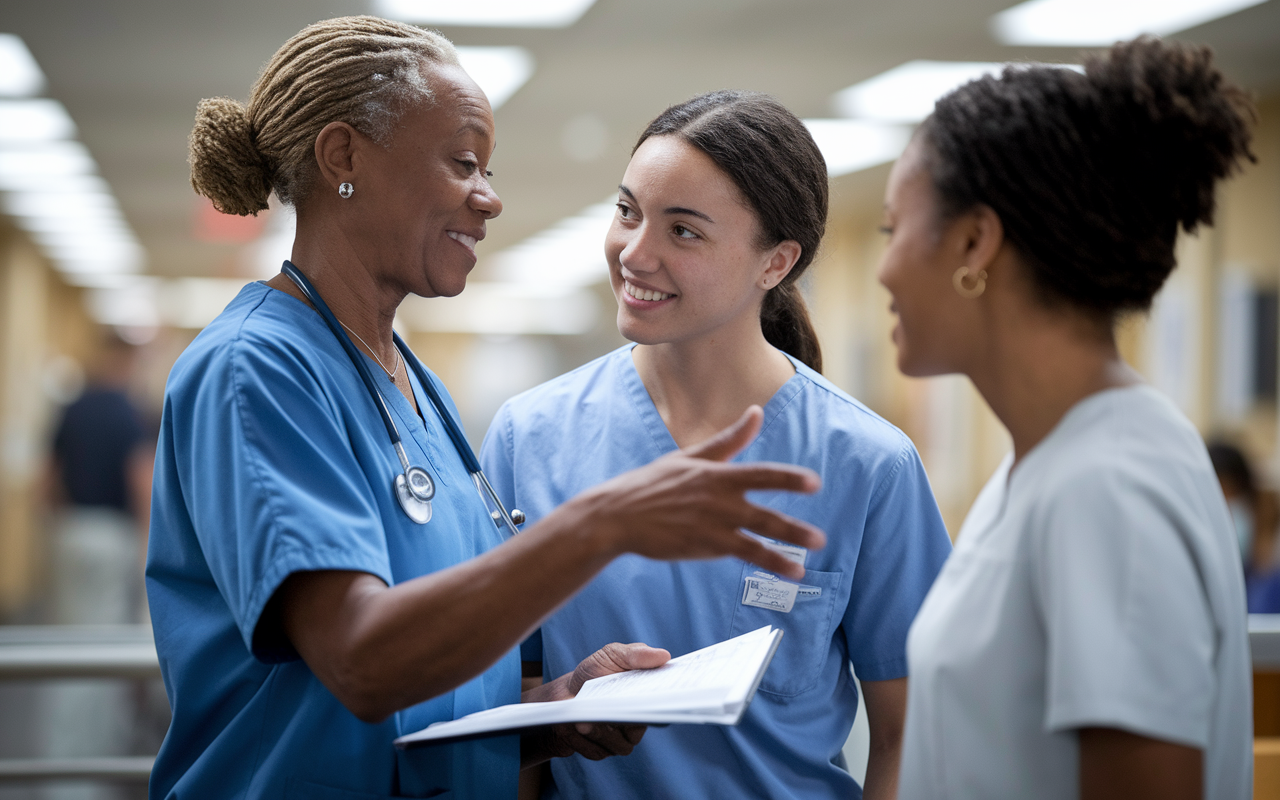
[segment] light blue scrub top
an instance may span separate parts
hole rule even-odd
[[[768,624],[786,631],[750,709],[737,727],[690,725],[650,728],[632,755],[593,763],[580,756],[553,760],[554,798],[859,798],[861,789],[843,767],[842,751],[859,705],[849,663],[863,681],[906,677],[905,639],[910,623],[951,548],[919,458],[909,438],[794,358],[797,372],[767,404],[760,437],[734,460],[786,462],[810,467],[822,475],[823,487],[819,494],[755,493],[751,499],[817,525],[829,535],[827,547],[808,554],[805,584],[822,590],[816,598],[799,600],[788,614],[741,604],[745,579],[758,569],[734,558],[669,564],[631,555],[619,558],[541,627],[541,655],[545,676],[559,676],[608,642],[643,642],[668,649],[677,656]],[[482,464],[501,499],[536,520],[578,492],[672,451],[677,447],[642,383],[627,346],[508,401],[497,414],[482,448]],[[525,645],[525,659],[539,658],[537,636]]]
[[[146,582],[157,648],[173,717],[151,777],[151,798],[307,798],[315,800],[397,797],[514,798],[519,762],[518,736],[398,752],[392,739],[430,724],[519,700],[519,661],[515,649],[485,673],[447,694],[398,712],[378,725],[359,721],[322,685],[291,647],[254,637],[264,607],[287,575],[299,571],[332,569],[368,572],[392,585],[460,563],[500,544],[499,536],[428,398],[410,373],[423,421],[390,382],[383,391],[411,462],[428,467],[435,479],[434,518],[426,525],[412,524],[393,497],[392,479],[402,470],[375,405],[346,353],[316,312],[284,293],[255,282],[246,287],[180,356],[168,379],[156,462]]]

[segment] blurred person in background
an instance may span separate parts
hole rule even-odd
[[[156,644],[174,716],[150,777],[153,798],[513,797],[520,767],[583,749],[597,755],[630,752],[644,728],[595,725],[406,750],[392,746],[397,736],[508,702],[568,699],[592,676],[666,663],[666,651],[610,643],[565,675],[522,696],[516,646],[551,612],[614,558],[629,552],[660,559],[738,556],[789,577],[802,570],[741,531],[745,527],[806,547],[821,547],[824,536],[812,526],[745,500],[748,490],[815,492],[821,482],[810,470],[781,464],[724,464],[760,430],[760,409],[751,409],[713,440],[595,487],[505,541],[469,472],[469,455],[446,390],[393,332],[394,314],[406,295],[453,296],[463,291],[488,221],[503,209],[487,170],[496,140],[491,107],[446,38],[414,26],[362,15],[327,20],[307,27],[283,45],[263,68],[247,106],[224,97],[200,102],[190,141],[193,186],[225,214],[265,211],[271,191],[297,211],[292,257],[277,278],[249,284],[179,357],[169,377],[156,461],[147,584]],[[435,490],[427,516],[402,482],[429,469]]]
[[[65,625],[132,624],[146,620],[142,576],[155,441],[145,413],[131,397],[139,350],[108,328],[89,366],[85,390],[65,408],[53,436],[49,478],[51,512],[49,621]],[[42,755],[50,758],[128,755],[134,747],[138,722],[146,717],[144,687],[110,680],[51,681],[39,691],[45,706]],[[61,800],[122,797],[125,789],[108,785],[51,784],[41,790],[43,797]]]
[[[786,632],[748,713],[736,727],[686,725],[654,730],[630,758],[593,762],[582,756],[553,761],[549,798],[854,797],[864,791],[844,767],[842,752],[860,703],[850,664],[861,681],[871,736],[864,797],[893,798],[905,707],[907,629],[951,546],[917,452],[909,438],[821,376],[821,351],[798,284],[821,244],[827,217],[828,181],[825,161],[803,123],[767,94],[721,91],[697,97],[661,113],[640,136],[619,188],[616,213],[604,243],[621,333],[633,343],[508,401],[497,414],[482,448],[482,460],[500,496],[537,520],[574,495],[634,467],[704,441],[754,403],[765,408],[763,432],[740,457],[808,465],[824,477],[824,489],[813,497],[763,496],[760,501],[830,532],[823,552],[796,554],[807,569],[800,583],[778,582],[796,597],[781,609],[754,604],[750,582],[778,580],[735,559],[669,564],[636,557],[618,559],[549,619],[525,649],[536,673],[552,677],[615,638],[652,642],[680,655],[769,624]]]
[[[1276,493],[1262,490],[1257,485],[1254,472],[1247,458],[1239,448],[1225,441],[1210,441],[1206,447],[1227,503],[1237,536],[1244,570],[1248,612],[1253,613],[1280,613],[1280,565],[1276,564],[1275,544],[1277,520]]]
[[[1145,382],[1118,354],[1114,328],[1120,314],[1146,309],[1174,267],[1177,232],[1212,222],[1216,184],[1250,156],[1251,104],[1246,94],[1226,81],[1207,49],[1142,37],[1086,59],[1084,72],[1041,66],[1011,66],[942,97],[891,171],[884,204],[888,242],[878,274],[892,296],[899,369],[908,375],[966,374],[1011,434],[1013,448],[971,507],[949,559],[922,606],[909,635],[910,688],[899,792],[904,800],[940,798],[1129,798],[1245,800],[1252,794],[1251,669],[1238,541],[1202,439],[1176,405]]]
[[[50,483],[53,524],[51,547],[52,581],[51,621],[57,624],[139,623],[144,615],[142,568],[149,513],[154,440],[146,415],[131,397],[139,349],[109,329],[104,332],[98,352],[90,363],[84,392],[65,408],[53,436]]]

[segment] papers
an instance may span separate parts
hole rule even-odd
[[[416,744],[438,743],[510,733],[545,725],[579,722],[604,722],[658,724],[690,723],[736,725],[745,712],[777,647],[783,632],[768,626],[674,659],[654,670],[633,670],[587,681],[575,699],[553,702],[514,704],[482,711],[456,720],[436,723],[422,730],[396,739],[394,744],[401,748]]]

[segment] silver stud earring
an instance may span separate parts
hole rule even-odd
[[[352,184],[348,182],[342,182],[338,189],[338,194],[344,199],[349,199],[354,193],[354,188]]]

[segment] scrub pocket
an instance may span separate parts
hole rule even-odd
[[[736,588],[738,596],[731,626],[731,638],[767,625],[782,629],[784,633],[777,650],[762,679],[760,690],[772,694],[787,697],[801,694],[815,687],[827,657],[833,632],[833,616],[836,599],[843,580],[843,572],[806,571],[802,584],[820,589],[820,596],[798,599],[789,613],[743,605],[740,601],[744,581],[759,568],[747,563],[743,569]]]

